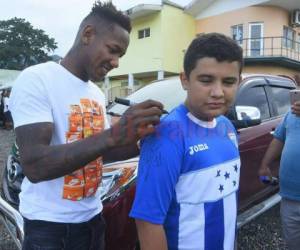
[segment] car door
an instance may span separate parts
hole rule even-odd
[[[239,210],[243,210],[272,192],[274,192],[274,187],[263,185],[259,179],[258,175],[258,171],[261,161],[268,146],[272,139],[272,133],[278,123],[278,119],[273,119],[271,109],[271,103],[267,94],[268,83],[264,77],[253,77],[243,81],[242,85],[238,92],[235,105],[239,105],[252,106],[256,107],[260,110],[262,123],[258,125],[238,130],[239,136],[239,147],[241,158],[240,196]]]

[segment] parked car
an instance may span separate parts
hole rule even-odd
[[[227,115],[236,127],[239,135],[239,147],[241,155],[241,169],[239,207],[238,226],[242,225],[279,201],[278,190],[278,185],[272,186],[261,183],[257,175],[259,166],[266,149],[272,138],[273,131],[290,106],[289,97],[289,91],[296,88],[295,82],[290,78],[271,75],[253,74],[251,75],[243,75],[243,80],[239,87],[236,99]],[[106,238],[106,250],[132,250],[137,248],[138,244],[137,234],[134,222],[128,216],[134,197],[138,163],[138,157],[126,161],[106,163],[104,166],[101,190],[104,207],[103,213],[107,223]],[[0,214],[19,248],[23,239],[22,220],[18,210],[20,186],[23,176],[19,163],[18,146],[14,145],[5,167],[2,179],[2,191],[0,201]],[[174,77],[154,82],[140,89],[126,98],[134,102],[140,102],[149,98],[163,103],[165,108],[168,112],[185,100],[186,94],[183,90],[178,77]],[[108,110],[112,123],[129,107],[115,104]],[[278,162],[272,166],[274,173],[278,175]],[[247,119],[242,118],[247,114]]]

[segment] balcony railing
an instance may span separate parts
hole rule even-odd
[[[286,38],[287,37],[278,36],[280,37],[271,37],[251,38],[247,38],[236,41],[241,45],[243,49],[244,57],[247,58],[252,58],[275,57],[283,57],[298,61],[300,61],[300,42]]]

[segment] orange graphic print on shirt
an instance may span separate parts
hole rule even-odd
[[[68,119],[69,125],[69,129],[66,133],[66,143],[70,143],[90,136],[96,133],[100,133],[104,128],[104,116],[102,107],[95,101],[87,99],[81,99],[79,105],[70,105],[70,113]],[[91,162],[82,168],[73,172],[73,173],[65,176],[64,179],[63,194],[63,198],[66,199],[76,201],[83,199],[85,197],[89,197],[95,194],[101,182],[102,176],[102,167],[103,165],[101,156],[99,158]]]

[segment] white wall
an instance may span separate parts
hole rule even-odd
[[[205,10],[196,17],[197,19],[204,18],[210,16],[217,15],[226,12],[246,7],[265,2],[268,2],[265,0],[241,0],[243,1],[237,0],[220,0],[212,4]]]
[[[264,3],[269,1],[265,0],[218,0],[214,1],[208,0],[195,0],[191,5],[190,4],[186,10],[186,11],[191,14],[197,17],[196,18],[196,19],[200,19],[216,15],[230,11],[254,5]]]

